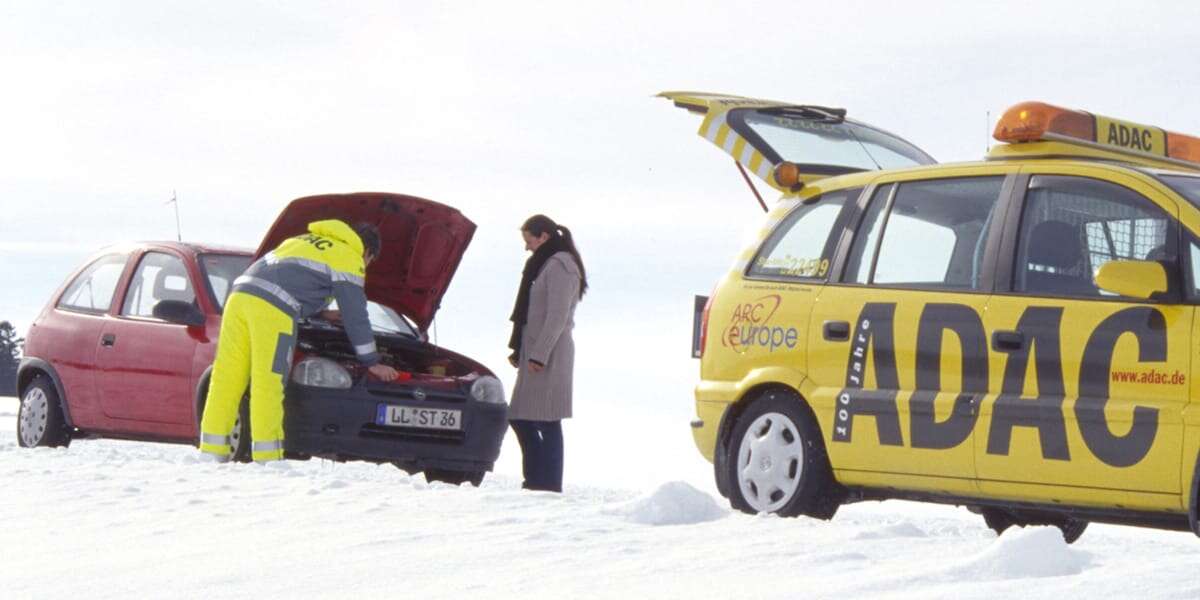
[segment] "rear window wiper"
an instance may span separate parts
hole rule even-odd
[[[774,116],[782,116],[795,119],[807,120],[830,124],[839,124],[844,122],[847,111],[842,108],[835,108],[812,105],[790,105],[764,108],[756,110],[759,113]]]

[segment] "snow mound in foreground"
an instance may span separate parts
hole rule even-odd
[[[878,529],[860,532],[854,536],[854,539],[864,539],[913,538],[923,538],[929,536],[924,530],[909,522],[902,522]]]
[[[1063,539],[1060,530],[1054,527],[1035,527],[1015,528],[1009,529],[984,551],[947,570],[951,576],[987,580],[1066,576],[1080,574],[1092,560],[1088,553],[1070,548]]]
[[[711,521],[723,518],[728,514],[728,510],[719,506],[713,497],[682,481],[664,483],[652,493],[605,512],[625,517],[630,522],[648,525],[674,525],[693,524]]]

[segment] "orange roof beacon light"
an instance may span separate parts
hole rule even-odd
[[[1053,141],[1085,145],[1100,149],[1161,159],[1166,158],[1170,162],[1182,162],[1193,168],[1200,164],[1200,138],[1167,131],[1161,128],[1119,120],[1078,110],[1071,110],[1040,102],[1022,102],[1009,108],[998,121],[994,133],[994,138],[1001,142],[1016,143],[1043,141]]]
[[[794,163],[786,161],[781,161],[774,169],[773,175],[775,182],[784,188],[794,192],[798,191],[803,187],[803,183],[800,178],[800,170],[798,165]]]

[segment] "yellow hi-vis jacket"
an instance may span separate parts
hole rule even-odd
[[[290,238],[252,264],[243,275],[235,280],[233,290],[259,297],[295,318],[304,318],[318,313],[336,298],[346,332],[361,363],[368,366],[379,362],[374,336],[367,315],[365,290],[365,269],[362,241],[350,226],[339,220],[324,220],[308,224],[308,234]]]

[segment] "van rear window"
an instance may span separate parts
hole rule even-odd
[[[828,193],[793,210],[768,237],[750,266],[749,275],[779,278],[826,279],[838,237],[830,234],[834,231],[842,231],[836,225],[843,220],[846,206],[858,197],[861,187]]]

